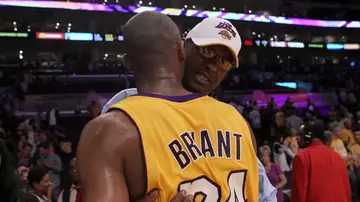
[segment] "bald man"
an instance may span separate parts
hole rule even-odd
[[[233,107],[201,94],[194,94],[184,89],[182,83],[184,52],[184,48],[177,25],[168,17],[162,14],[153,12],[143,12],[131,18],[126,24],[123,31],[126,56],[125,61],[125,66],[134,72],[138,95],[130,97],[110,107],[109,112],[93,120],[85,127],[79,144],[77,156],[77,166],[81,183],[84,190],[84,201],[89,202],[107,201],[108,202],[136,200],[153,189],[159,189],[159,201],[169,201],[177,194],[178,190],[185,190],[196,198],[205,201],[242,201],[257,202],[259,177],[255,151],[252,141],[251,134],[246,122]]]

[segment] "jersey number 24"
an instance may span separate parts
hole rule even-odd
[[[179,184],[178,191],[183,190],[187,191],[187,193],[194,195],[195,200],[197,196],[201,195],[203,199],[202,202],[219,202],[221,198],[221,187],[214,182],[206,176],[203,176],[187,181],[185,181]],[[227,198],[226,202],[246,202],[244,193],[244,189],[246,178],[246,169],[241,171],[233,171],[229,173],[228,178],[228,183],[230,194]]]

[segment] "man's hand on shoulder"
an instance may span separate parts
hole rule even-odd
[[[170,202],[191,202],[193,201],[193,197],[192,195],[188,195],[186,191],[183,190],[183,191],[178,192],[176,196],[172,199],[171,200]],[[152,191],[146,195],[141,199],[136,202],[155,202],[156,200],[159,196],[159,192],[158,190],[154,190]]]

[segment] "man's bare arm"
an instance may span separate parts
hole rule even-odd
[[[125,202],[129,201],[128,190],[124,174],[123,175],[124,158],[124,154],[126,154],[126,145],[134,138],[135,127],[131,126],[128,117],[121,112],[117,111],[108,113],[93,120],[88,123],[83,130],[77,152],[77,168],[81,184],[84,190],[84,202],[97,202],[101,201],[112,202],[116,202],[120,201]]]

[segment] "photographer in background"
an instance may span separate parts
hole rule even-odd
[[[324,145],[322,141],[326,140],[325,135],[325,127],[323,123],[319,122],[311,122],[301,126],[300,133],[299,146],[305,149],[297,153],[293,161],[293,165],[291,189],[291,202],[334,201],[351,202],[351,192],[347,169],[344,160],[335,152]]]

